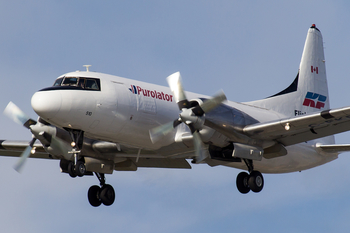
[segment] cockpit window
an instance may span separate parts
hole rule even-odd
[[[95,79],[86,79],[85,86],[86,89],[99,90],[98,84],[97,83]]]
[[[58,78],[57,80],[56,78],[54,85],[52,86],[61,86],[61,84],[63,80],[63,78]]]
[[[78,84],[78,82],[79,78],[75,77],[65,77],[63,82],[62,85],[63,86],[77,86]]]
[[[78,88],[79,87],[84,88],[85,84],[85,78],[79,78]]]
[[[65,88],[63,89],[75,89],[86,90],[99,91],[101,90],[100,83],[100,79],[94,78],[74,77],[62,77],[57,79],[56,79],[54,84],[52,88],[47,88],[51,90],[54,86],[55,87],[62,89],[64,86]]]

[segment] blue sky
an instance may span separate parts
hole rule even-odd
[[[349,83],[348,71],[350,47],[349,40],[350,4],[346,1],[179,1],[0,1],[0,70],[0,109],[4,109],[9,101],[13,101],[33,118],[37,117],[30,105],[31,96],[39,89],[52,85],[56,77],[67,72],[84,69],[81,65],[92,64],[91,70],[162,85],[166,85],[166,77],[177,70],[181,72],[186,90],[211,95],[223,88],[229,100],[240,101],[249,101],[266,97],[276,93],[288,86],[296,76],[308,28],[315,23],[323,34],[330,99],[332,108],[350,105],[347,95]],[[348,232],[350,209],[350,153],[344,153],[334,162],[300,173],[265,175],[265,187],[261,193],[242,195],[236,190],[235,180],[239,170],[224,167],[194,166],[191,170],[141,169],[136,172],[116,172],[111,176],[107,176],[107,182],[114,186],[117,197],[113,206],[94,208],[88,204],[86,194],[89,187],[97,182],[96,177],[72,178],[65,174],[60,174],[58,161],[39,160],[35,159],[29,160],[21,174],[13,170],[14,158],[0,157],[0,226],[4,232],[52,232],[75,231],[154,232],[255,232]],[[30,133],[2,115],[0,123],[0,139],[31,140]],[[335,136],[338,143],[350,143],[349,132]]]

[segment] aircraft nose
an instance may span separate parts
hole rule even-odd
[[[49,119],[53,119],[60,109],[62,100],[61,93],[58,91],[38,91],[32,96],[31,103],[33,110],[41,117],[48,120]]]

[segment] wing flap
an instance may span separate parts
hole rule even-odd
[[[191,167],[188,162],[184,159],[173,159],[161,158],[163,159],[157,158],[139,158],[138,160],[135,158],[127,158],[126,160],[115,164],[114,170],[121,171],[136,171],[139,167],[150,168],[166,168],[187,169],[191,169]]]
[[[184,159],[169,159],[163,158],[165,159],[153,158],[149,159],[145,158],[140,158],[138,162],[135,161],[136,166],[139,167],[161,168],[176,168],[187,169],[191,169],[191,167],[189,163]]]

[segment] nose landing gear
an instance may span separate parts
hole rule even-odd
[[[77,176],[81,177],[85,175],[86,171],[85,162],[84,163],[84,158],[80,156],[81,150],[83,144],[84,132],[80,130],[77,130],[67,129],[70,135],[72,140],[71,144],[72,148],[73,149],[67,153],[73,154],[74,158],[74,159],[73,163],[72,160],[68,165],[68,171],[69,175],[73,178]]]
[[[263,189],[264,183],[263,175],[258,171],[254,171],[253,164],[252,160],[243,159],[246,164],[248,168],[250,174],[243,172],[239,173],[236,180],[237,189],[243,194],[247,193],[251,190],[254,192],[258,193],[259,192]]]

